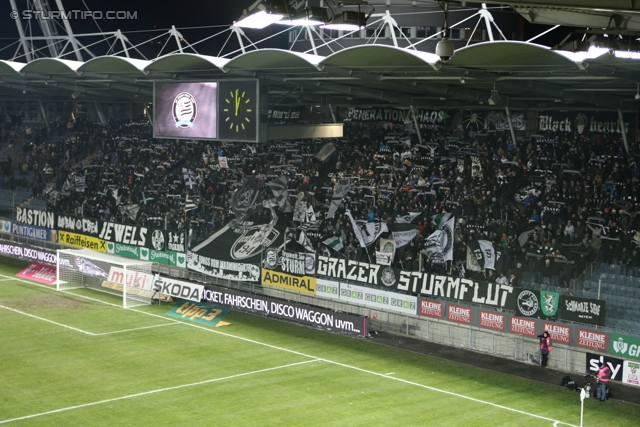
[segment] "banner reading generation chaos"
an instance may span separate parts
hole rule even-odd
[[[214,286],[205,286],[201,300],[218,305],[232,308],[240,311],[254,313],[269,317],[286,320],[302,324],[349,335],[363,337],[367,335],[367,317],[333,311],[315,306],[304,305],[296,302],[282,300]]]

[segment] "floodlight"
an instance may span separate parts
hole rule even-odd
[[[360,29],[365,28],[366,24],[366,17],[365,13],[361,12],[349,11],[343,11],[340,15],[336,15],[331,22],[321,26],[321,28],[331,30],[354,31]]]
[[[270,25],[279,21],[284,18],[289,16],[289,10],[285,0],[258,0],[247,9],[245,9],[239,21],[234,24],[235,26],[245,28],[258,29],[262,29]]]
[[[282,19],[276,23],[283,25],[300,26],[316,26],[325,24],[328,20],[327,10],[325,8],[315,7],[308,7],[288,19]]]

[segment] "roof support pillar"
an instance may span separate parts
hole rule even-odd
[[[414,124],[418,138],[420,144],[424,143],[423,142],[420,129],[415,112],[414,105],[409,105]]]
[[[508,106],[505,106],[505,111],[507,118],[508,123],[511,136],[514,146],[517,144],[515,132],[513,126],[509,108]]]
[[[48,134],[50,131],[50,126],[47,117],[46,111],[44,107],[43,103],[41,99],[38,100],[39,106],[39,108],[42,116],[42,120],[43,120],[46,126]]]
[[[628,156],[631,156],[632,152],[631,154],[630,148],[628,142],[627,133],[625,127],[624,119],[623,114],[620,108],[618,108],[619,125],[621,130],[621,132],[623,139],[624,146]]]
[[[94,104],[98,117],[100,120],[101,124],[105,125],[108,123],[107,122],[104,115],[99,103],[95,100],[94,99]]]

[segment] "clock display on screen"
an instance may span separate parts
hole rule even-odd
[[[243,141],[255,141],[257,137],[257,122],[258,118],[257,113],[257,81],[253,80],[249,81],[231,81],[219,81],[219,138],[224,139]]]

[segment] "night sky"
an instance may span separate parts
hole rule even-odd
[[[152,45],[148,40],[161,34],[163,29],[168,30],[172,24],[176,26],[188,42],[193,43],[220,32],[231,26],[234,20],[238,20],[244,9],[252,4],[254,0],[200,0],[176,1],[158,0],[152,1],[118,0],[101,1],[91,0],[62,0],[66,11],[80,10],[85,12],[88,8],[93,11],[122,11],[137,12],[137,20],[100,20],[96,22],[103,31],[114,31],[120,28],[133,44],[144,43],[139,48],[148,59],[156,58],[166,38],[157,39]],[[10,16],[11,10],[8,0],[3,0],[0,9],[0,50],[19,38],[18,31],[15,22]],[[197,51],[202,54],[219,56],[220,50],[228,36],[228,32],[196,46]],[[74,19],[69,21],[75,34],[100,31],[93,20]],[[256,30],[245,30],[246,35],[255,42],[284,28],[273,25],[274,29]],[[286,47],[286,35],[277,38],[260,47]],[[11,59],[16,49],[15,45],[0,51],[0,59]],[[97,54],[106,54],[107,45],[105,42],[90,48]],[[227,53],[239,47],[234,35],[222,54]],[[178,48],[173,40],[161,54],[165,54]],[[27,0],[15,0],[19,9],[25,9]],[[99,38],[81,38],[82,43],[96,42]],[[37,22],[32,22],[36,27],[35,35],[41,35]],[[57,10],[55,0],[49,0],[52,9]],[[186,27],[210,27],[188,29]],[[69,55],[66,59],[76,59]]]

